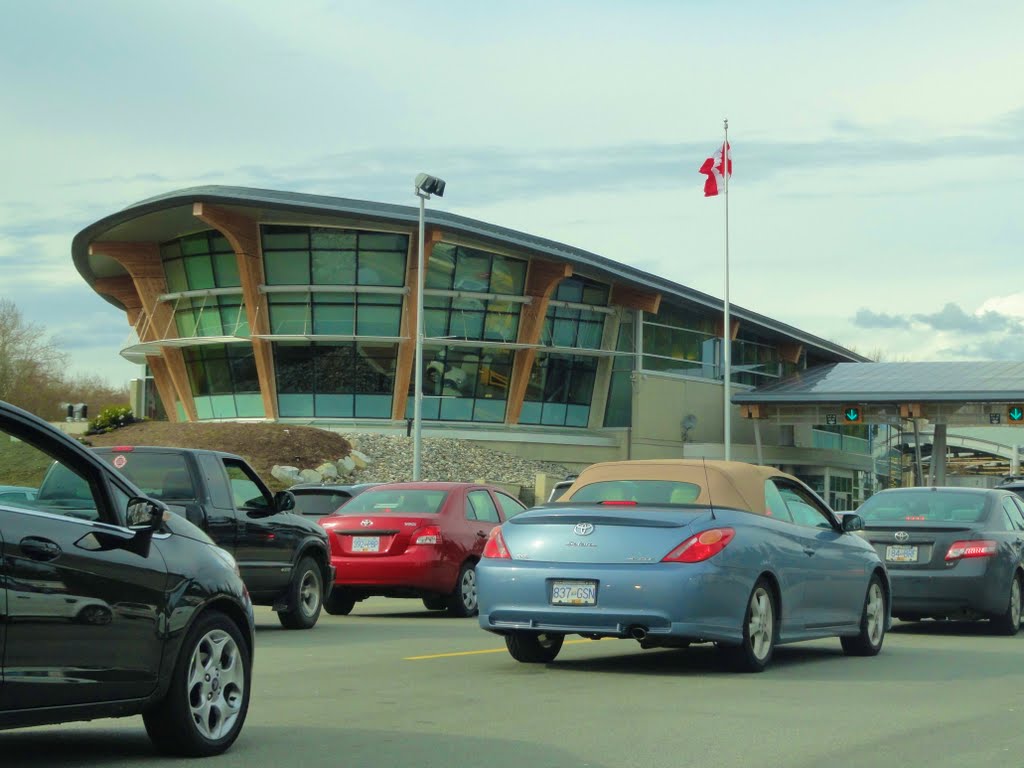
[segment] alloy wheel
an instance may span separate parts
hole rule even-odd
[[[758,587],[752,595],[750,607],[750,619],[748,628],[749,640],[754,657],[760,661],[765,659],[772,650],[774,626],[772,598],[764,587]]]
[[[1019,577],[1014,577],[1011,589],[1010,603],[1011,617],[1014,626],[1020,626],[1022,609],[1021,604],[1021,581]]]
[[[463,573],[460,588],[461,599],[466,610],[471,612],[476,610],[478,598],[477,593],[477,585],[475,573],[475,569],[471,568],[467,568]]]
[[[867,633],[869,641],[872,645],[878,645],[881,641],[884,630],[885,614],[885,602],[881,587],[877,582],[873,582],[869,589],[866,608],[867,626]],[[1018,587],[1018,606],[1019,604],[1019,585]]]
[[[190,711],[193,722],[200,734],[209,740],[217,740],[229,733],[240,713],[244,698],[245,675],[242,654],[231,635],[219,628],[206,633],[196,645],[190,661],[187,690]]]
[[[299,590],[299,600],[302,612],[308,617],[315,615],[320,606],[321,594],[322,592],[319,577],[315,571],[309,570],[303,576]]]

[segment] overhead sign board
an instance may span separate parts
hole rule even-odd
[[[826,425],[833,426],[837,425],[837,414],[826,414]]]

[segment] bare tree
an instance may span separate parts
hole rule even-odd
[[[61,381],[68,356],[57,347],[42,325],[26,321],[14,302],[8,299],[0,299],[0,400],[4,400],[41,415],[49,417],[55,409],[56,403],[50,402],[57,384]]]

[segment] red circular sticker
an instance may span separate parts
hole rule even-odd
[[[124,455],[120,455],[115,458],[112,463],[115,468],[120,469],[124,467],[127,463],[127,459]]]

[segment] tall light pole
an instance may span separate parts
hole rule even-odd
[[[444,180],[421,172],[415,179],[415,193],[419,199],[418,263],[416,285],[415,371],[413,427],[413,481],[420,481],[422,473],[422,409],[423,387],[423,293],[425,278],[424,270],[425,232],[425,201],[433,195],[443,196],[446,184]]]

